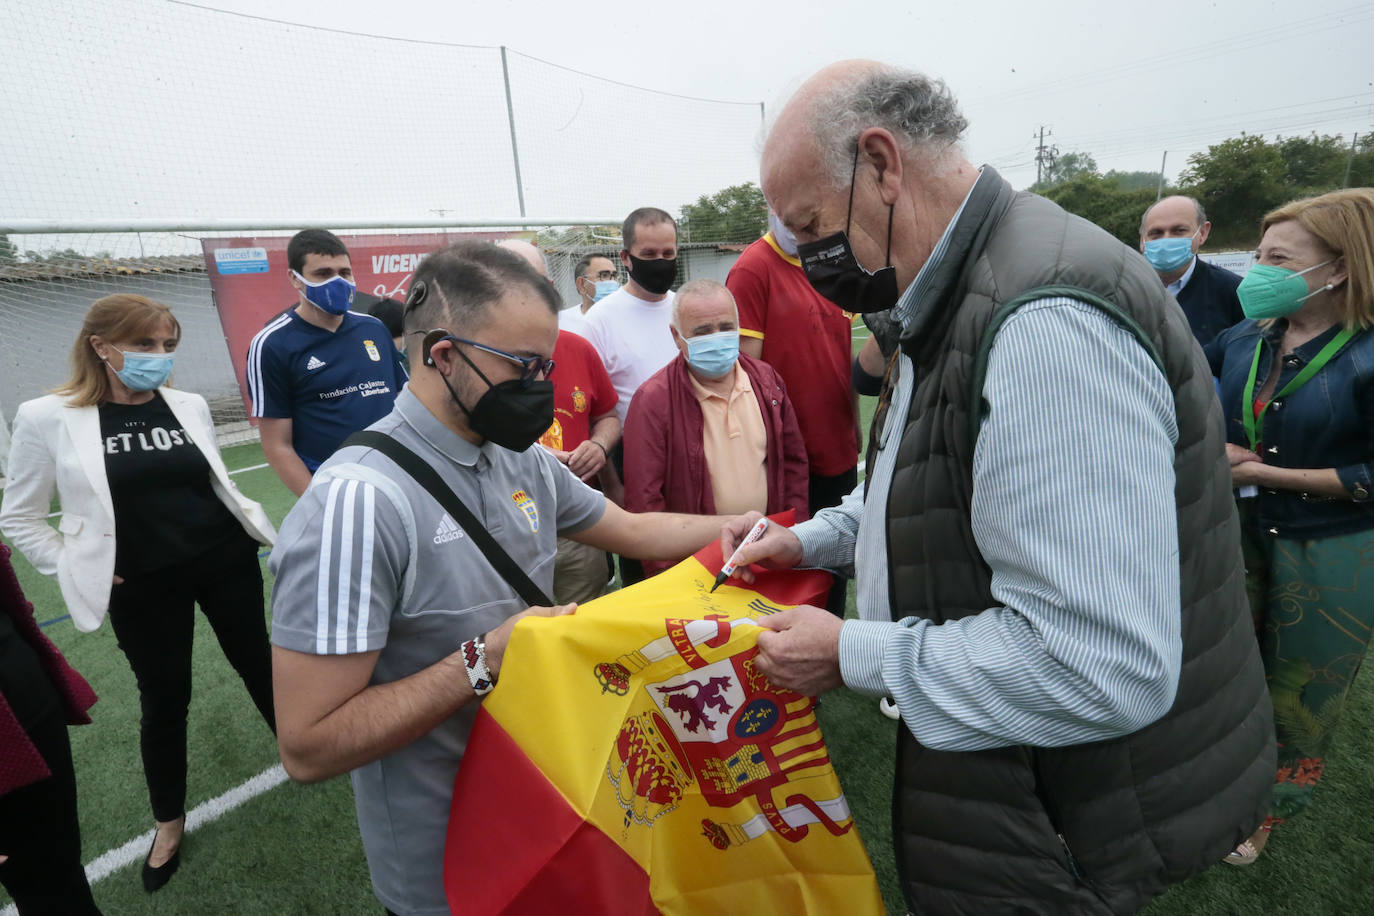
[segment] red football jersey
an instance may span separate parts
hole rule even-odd
[[[538,443],[553,449],[572,451],[589,438],[591,419],[615,411],[618,396],[599,356],[590,342],[575,333],[560,330],[552,357],[556,365],[551,380],[554,386],[555,419],[552,425]]]
[[[799,261],[778,249],[771,232],[749,246],[733,266],[725,282],[738,303],[741,336],[763,339],[762,359],[774,367],[782,377],[795,410],[807,449],[811,474],[833,477],[856,466],[859,446],[851,385],[851,336],[853,316],[818,294],[806,279]]]

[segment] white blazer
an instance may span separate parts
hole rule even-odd
[[[86,632],[97,630],[107,613],[113,580],[115,559],[115,518],[106,470],[98,407],[74,407],[55,394],[21,403],[14,420],[8,466],[9,474],[0,510],[0,530],[40,573],[57,577],[65,603],[77,629]],[[207,460],[214,492],[253,539],[268,546],[275,540],[275,529],[259,504],[242,495],[229,477],[217,446],[208,405],[200,395],[161,387],[163,399]],[[47,521],[54,490],[60,500],[61,518],[55,531]]]

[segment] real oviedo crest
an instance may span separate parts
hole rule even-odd
[[[523,488],[512,493],[512,499],[518,508],[522,510],[526,516],[532,532],[539,532],[539,518],[536,503]]]

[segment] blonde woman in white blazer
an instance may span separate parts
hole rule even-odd
[[[274,730],[270,659],[257,545],[271,545],[276,532],[260,505],[239,493],[220,457],[207,404],[201,396],[164,387],[182,330],[168,307],[141,296],[119,294],[94,302],[72,351],[73,377],[53,394],[23,403],[15,416],[0,529],[41,573],[55,575],[76,628],[93,632],[107,615],[138,682],[142,712],[140,745],[157,831],[143,869],[144,887],[151,892],[163,886],[179,866],[186,793],[186,722],[190,696],[194,606],[198,604],[267,724]],[[47,520],[53,495],[57,494],[62,516],[55,531]]]

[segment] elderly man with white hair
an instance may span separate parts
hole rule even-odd
[[[808,468],[806,447],[780,375],[766,363],[739,353],[738,310],[729,289],[714,280],[699,279],[683,284],[672,304],[670,334],[679,354],[640,386],[631,403],[625,425],[626,508],[633,512],[664,511],[713,515],[738,515],[752,510],[772,514],[792,507],[800,521],[808,516]],[[670,564],[645,562],[646,573],[652,575]]]
[[[1042,197],[1017,192],[990,167],[974,168],[958,144],[967,123],[943,82],[875,62],[853,61],[830,66],[806,82],[781,113],[764,146],[761,184],[771,206],[797,238],[801,263],[811,285],[845,310],[885,313],[901,351],[875,424],[868,478],[843,503],[790,530],[775,526],[742,557],[776,566],[856,566],[858,619],[841,621],[819,608],[801,608],[764,618],[757,665],[771,682],[812,694],[840,686],[893,699],[899,714],[892,830],[903,892],[912,911],[927,913],[1125,913],[1226,855],[1263,820],[1275,767],[1272,715],[1250,620],[1220,412],[1207,367],[1183,315],[1140,254]],[[721,545],[731,551],[756,516],[732,520]]]

